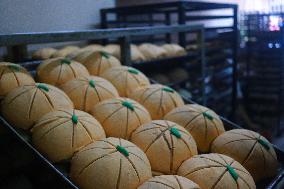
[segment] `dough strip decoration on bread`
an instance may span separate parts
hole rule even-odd
[[[94,80],[90,80],[89,83],[89,85],[93,88],[95,88],[95,81]]]
[[[214,118],[212,115],[206,112],[204,112],[202,113],[204,117],[212,121]]]
[[[267,150],[271,149],[270,148],[270,147],[269,143],[259,138],[259,139],[256,140]]]
[[[128,101],[124,101],[123,100],[122,105],[126,107],[132,111],[134,111],[134,107],[132,103]]]
[[[61,64],[66,64],[70,65],[71,63],[71,61],[67,59],[63,59],[62,61],[61,59]]]
[[[226,166],[228,171],[231,175],[236,182],[239,176],[236,172],[235,169],[228,164]]]
[[[72,120],[73,124],[77,124],[78,122],[78,115],[77,117],[74,113],[72,116]]]
[[[128,72],[133,74],[137,74],[135,75],[139,74],[139,71],[135,69],[131,68],[127,70],[129,71]]]
[[[174,93],[174,90],[169,87],[164,87],[162,90],[166,92],[169,92]]]
[[[107,52],[101,51],[100,52],[100,53],[104,58],[109,59],[110,57],[110,56]]]
[[[20,67],[17,65],[8,65],[9,68],[15,71],[20,71]]]
[[[173,127],[171,128],[170,129],[170,133],[178,138],[181,138],[181,135],[178,129]]]
[[[117,144],[116,149],[125,156],[128,157],[129,156],[129,152],[123,147],[119,145],[118,146]]]
[[[43,90],[47,92],[49,91],[49,89],[46,85],[42,84],[38,84],[37,87],[38,88]]]

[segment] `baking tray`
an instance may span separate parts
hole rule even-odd
[[[28,132],[12,127],[0,114],[0,125],[4,126],[9,133],[15,138],[22,143],[25,147],[29,149],[30,153],[31,153],[39,160],[41,164],[48,167],[48,169],[52,171],[60,181],[60,182],[64,183],[64,188],[77,189],[79,188],[70,180],[68,173],[69,167],[69,162],[65,162],[61,163],[53,164],[47,159],[37,150],[32,146],[29,133]],[[284,189],[284,153],[281,149],[274,145],[274,148],[277,154],[278,160],[280,164],[277,176],[273,178],[267,179],[257,183],[257,189]],[[42,62],[40,61],[34,61],[32,62],[19,63],[23,66],[34,75],[36,67]],[[221,116],[223,122],[226,130],[237,129],[242,127],[232,122]],[[184,102],[191,104],[195,103],[189,97],[183,96]],[[154,80],[152,83],[156,83]]]

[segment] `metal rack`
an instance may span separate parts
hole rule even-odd
[[[15,46],[20,45],[26,45],[30,44],[68,41],[87,40],[94,39],[113,38],[115,37],[120,38],[123,50],[123,52],[129,53],[129,42],[132,36],[153,34],[151,32],[167,32],[172,31],[181,32],[191,30],[203,30],[201,25],[193,27],[191,26],[177,26],[153,28],[137,28],[127,29],[105,30],[82,31],[42,33],[17,34],[5,35],[0,35],[0,46],[4,46],[11,45]],[[55,185],[51,186],[42,185],[41,188],[45,188],[58,187],[57,183],[62,183],[61,188],[77,188],[70,180],[68,176],[68,164],[52,164],[32,146],[29,139],[30,135],[27,133],[17,129],[13,128],[10,124],[6,122],[4,118],[0,116],[0,125],[4,126],[8,131],[13,136],[22,144],[21,147],[28,148],[27,153],[31,153],[37,160],[39,165],[43,165],[56,175]],[[278,175],[274,178],[258,183],[258,188],[274,189],[279,188],[283,188],[283,183],[280,183],[284,176],[282,164],[284,161],[284,152],[275,147],[279,162],[281,163],[281,168]],[[19,63],[31,72],[34,72],[36,67],[41,63],[39,62],[24,62]],[[223,117],[221,117],[226,130],[242,128]],[[26,168],[35,175],[37,174],[36,170],[36,166],[33,164]],[[186,103],[194,103],[190,98],[182,96]],[[129,56],[124,56],[124,60],[128,65]],[[41,183],[35,177],[31,177],[37,182]],[[203,43],[201,39],[201,44]]]
[[[205,40],[209,45],[206,48],[206,76],[208,77],[208,81],[205,86],[209,88],[207,96],[217,96],[221,93],[222,99],[214,98],[208,98],[206,105],[214,109],[219,113],[228,117],[233,116],[236,108],[237,78],[237,59],[238,39],[237,18],[238,6],[233,4],[208,3],[204,2],[178,1],[179,2],[160,3],[104,9],[101,10],[101,28],[108,28],[130,27],[141,26],[154,26],[180,24],[186,24],[190,25],[194,23],[203,23],[205,26]],[[189,44],[194,44],[197,40],[191,32],[182,32],[177,36],[169,33],[164,35],[152,36],[142,38],[138,38],[133,41],[136,43],[146,42],[157,43],[178,43],[185,48]],[[218,21],[218,22],[226,20],[232,24],[220,26],[208,26],[207,22]],[[223,66],[222,68],[227,75],[222,77],[223,72],[218,72],[219,66]],[[220,11],[213,14],[208,13],[208,11],[216,11]],[[224,8],[229,14],[224,13]],[[218,45],[211,46],[209,44],[216,44]],[[231,106],[227,106],[229,102]],[[227,113],[224,109],[228,109]]]
[[[243,15],[243,22],[245,27],[243,32],[247,40],[245,48],[246,54],[246,80],[247,86],[246,90],[247,96],[247,108],[253,120],[262,126],[268,128],[273,128],[273,134],[281,134],[280,128],[284,120],[282,104],[283,94],[283,71],[282,71],[284,60],[284,34],[283,27],[279,27],[276,31],[270,31],[274,29],[269,25],[271,17],[284,19],[284,13],[258,14],[252,14],[247,14]]]

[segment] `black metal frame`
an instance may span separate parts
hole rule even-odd
[[[284,98],[283,87],[283,76],[284,72],[282,71],[284,60],[284,29],[282,26],[279,31],[269,31],[269,16],[278,16],[284,19],[284,13],[278,12],[280,13],[273,12],[264,14],[256,13],[250,13],[242,15],[242,20],[244,27],[243,32],[247,40],[245,46],[246,66],[246,70],[247,96],[250,96],[251,93],[257,94],[257,92],[251,92],[251,88],[259,86],[251,73],[260,74],[262,78],[267,78],[267,82],[262,82],[260,87],[265,88],[274,87],[278,89],[277,91],[273,91],[265,93],[263,90],[259,90],[258,93],[266,96],[271,97],[271,95],[277,95],[279,100],[265,100],[265,98],[248,98],[247,108],[251,111],[253,111],[253,115],[260,115],[257,117],[277,117],[279,124],[276,127],[273,134],[281,135],[281,126],[284,120],[283,115],[284,112],[282,99]],[[264,111],[257,113],[251,106],[254,104],[262,104],[262,102],[270,103],[268,104],[273,105],[278,108],[273,112]],[[279,49],[273,48],[269,49],[267,45],[265,47],[264,44],[268,45],[268,41],[274,42],[278,41],[281,46]],[[273,72],[273,77],[272,77],[272,72],[268,70],[274,70],[280,71],[277,73]],[[267,126],[272,126],[270,125],[264,124]],[[276,84],[272,85],[272,82]],[[278,78],[276,78],[278,74]]]
[[[229,27],[225,27],[205,28],[205,33],[210,31],[223,30],[225,34],[231,32],[231,35],[227,41],[232,41],[232,64],[233,72],[231,73],[232,81],[231,86],[227,85],[232,88],[231,99],[231,107],[232,111],[230,112],[229,116],[233,117],[237,106],[236,102],[237,96],[237,85],[238,75],[237,66],[238,44],[238,27],[237,23],[238,19],[238,6],[234,4],[228,4],[186,1],[177,1],[179,2],[158,3],[130,6],[112,8],[102,9],[101,12],[101,28],[132,27],[136,25],[142,26],[170,25],[174,24],[171,18],[172,15],[177,15],[177,23],[182,25],[189,24],[193,21],[198,21],[222,19],[232,19],[233,25]],[[219,9],[230,9],[234,13],[231,15],[222,15],[222,13],[215,15],[188,15],[188,13],[196,13],[196,11],[218,10]],[[152,37],[147,40],[153,42],[165,42],[167,43],[172,42],[171,35],[167,34],[162,38],[156,38]],[[179,44],[184,47],[190,42],[186,36],[187,32],[183,32],[178,35]],[[139,19],[134,20],[129,18],[135,18],[136,15],[140,15]],[[156,19],[153,15],[158,15],[163,18]],[[213,39],[205,37],[205,42]],[[223,93],[217,90],[216,90],[216,93]]]
[[[15,45],[13,46],[41,43],[46,43],[64,41],[70,41],[85,40],[94,39],[113,38],[114,36],[121,39],[124,43],[125,52],[129,53],[129,48],[125,48],[125,46],[129,46],[129,43],[131,36],[138,35],[147,35],[152,33],[153,31],[158,32],[160,30],[164,32],[174,31],[179,32],[190,30],[203,30],[201,25],[193,27],[191,26],[177,26],[154,28],[137,28],[127,29],[107,30],[103,30],[62,32],[41,33],[25,34],[18,34],[0,35],[0,46]],[[33,154],[37,156],[37,158],[41,160],[42,163],[46,165],[57,174],[59,178],[63,180],[71,188],[77,188],[69,179],[67,176],[62,173],[64,169],[52,164],[33,147],[26,138],[26,133],[16,129],[6,122],[4,118],[0,116],[0,125],[2,125],[20,141],[31,150]],[[281,170],[278,175],[278,176],[270,180],[270,184],[266,185],[266,189],[283,188],[280,182],[284,177],[284,173],[282,167]],[[223,117],[220,117],[224,123],[226,130],[242,128]],[[37,66],[42,62],[32,62],[20,63],[22,66],[26,67],[29,71],[33,72]],[[284,163],[284,152],[279,149],[275,147],[276,152],[278,156],[279,162]],[[186,103],[195,103],[186,97],[183,97]],[[130,56],[126,56],[126,62],[128,57]],[[203,44],[202,39],[200,44]]]

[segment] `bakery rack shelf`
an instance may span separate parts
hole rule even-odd
[[[206,45],[206,52],[207,66],[216,65],[226,62],[228,58],[232,60],[232,67],[233,71],[230,76],[232,79],[231,87],[233,92],[227,98],[231,98],[231,109],[227,115],[225,116],[234,115],[236,104],[237,68],[237,56],[238,42],[237,44],[238,35],[237,28],[238,6],[234,4],[184,1],[176,1],[178,2],[155,3],[103,9],[101,11],[101,28],[116,28],[123,27],[148,26],[182,24],[203,23],[205,27],[205,34],[204,39],[208,45]],[[192,37],[192,32],[183,32],[178,35],[173,35],[169,33],[162,36],[151,36],[147,38],[139,39],[135,39],[137,43],[148,41],[152,43],[177,43],[186,48],[190,45],[196,43],[196,38]],[[213,89],[217,92],[223,92],[216,87]],[[226,24],[219,25],[223,22],[226,22]],[[155,61],[151,63],[156,66]],[[216,54],[221,54],[217,57],[215,57]],[[222,114],[225,112],[217,112]],[[213,13],[209,11],[214,11],[214,15]],[[173,60],[174,65],[176,61]],[[217,104],[222,102],[220,100]],[[220,42],[224,42],[221,45]],[[217,43],[219,45],[213,45]],[[210,107],[214,109],[216,107]],[[218,12],[214,10],[219,10]],[[215,72],[210,74],[215,74]]]

